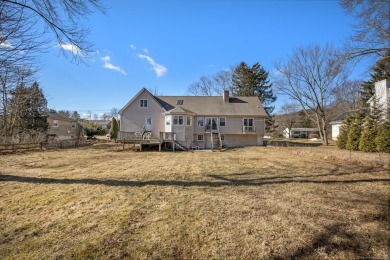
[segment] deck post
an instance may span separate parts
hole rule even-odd
[[[161,152],[161,141],[159,144],[159,152]]]
[[[140,152],[142,152],[142,142],[140,142]]]
[[[173,144],[173,152],[175,152],[175,146],[176,146],[175,142],[171,143]]]

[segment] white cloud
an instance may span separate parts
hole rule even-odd
[[[133,50],[136,50],[137,49],[135,45],[131,44],[129,47]]]
[[[110,56],[105,56],[100,59],[104,62],[103,67],[105,68],[119,72],[123,74],[123,75],[127,75],[127,73],[121,68],[112,64],[111,61],[111,60]]]
[[[142,50],[146,53],[150,52],[147,50],[149,49],[144,48]]]
[[[167,68],[165,66],[158,64],[149,56],[141,54],[138,54],[138,57],[141,59],[146,59],[152,67],[158,77],[165,75],[167,72]]]
[[[82,57],[83,55],[80,50],[79,47],[76,46],[72,44],[68,43],[69,44],[60,44],[60,47],[65,50],[72,52],[72,54],[77,56]]]

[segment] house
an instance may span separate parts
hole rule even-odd
[[[71,139],[79,138],[80,132],[80,127],[76,119],[69,118],[61,116],[56,114],[51,113],[47,113],[47,120],[49,125],[48,134],[49,138],[54,139],[60,140]]]
[[[170,141],[186,148],[190,148],[194,142],[199,143],[206,148],[214,149],[224,147],[231,147],[263,145],[263,138],[265,130],[265,119],[267,115],[261,103],[257,97],[229,97],[229,92],[225,91],[223,96],[154,96],[147,89],[143,88],[119,111],[121,123],[119,135],[118,139],[123,140],[146,138],[138,133],[149,133],[148,138],[160,141],[160,144],[165,141]]]
[[[113,121],[109,120],[87,120],[90,122],[94,124],[99,125],[104,129],[106,134],[109,134],[110,131],[111,123]]]
[[[390,104],[390,79],[385,79],[375,83],[375,93],[367,102],[372,112],[375,107],[383,111],[383,117],[388,119],[390,115],[387,114],[389,110]],[[342,121],[347,115],[355,113],[361,110],[354,110],[352,111],[344,112],[336,117],[330,124],[332,127],[332,139],[337,140]],[[361,109],[363,113],[367,114],[369,109]]]
[[[385,79],[374,83],[376,84],[375,85],[375,93],[367,102],[369,105],[371,112],[375,108],[377,108],[384,112],[383,115],[384,118],[389,118],[390,116],[390,115],[387,114],[389,110],[390,104],[390,79]]]
[[[291,133],[290,135],[290,130],[289,128],[285,128],[287,129],[283,130],[283,136],[286,138],[309,138],[309,135],[313,133],[318,133],[318,129],[314,128],[291,128]]]

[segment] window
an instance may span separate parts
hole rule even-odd
[[[171,125],[171,117],[170,116],[166,116],[165,119],[165,123],[167,126]]]
[[[58,120],[53,120],[53,127],[58,127],[59,125],[59,124]]]
[[[187,126],[191,126],[192,124],[192,116],[187,116],[186,126],[187,124]]]
[[[225,136],[223,135],[221,135],[221,141],[224,141],[225,140]]]
[[[226,125],[226,118],[219,118],[219,126],[221,127],[225,127]]]
[[[142,100],[141,98],[140,103],[140,107],[144,107],[144,108],[148,107],[148,102],[147,101],[149,100]]]
[[[74,122],[73,122],[71,127],[74,128],[78,127],[76,126],[78,125]]]
[[[253,118],[244,118],[244,122],[243,120],[244,126],[249,126],[253,127]]]
[[[204,141],[204,135],[197,135],[197,141]]]
[[[183,100],[177,100],[177,105],[183,105]]]
[[[173,116],[173,124],[176,125],[183,125],[184,120],[183,116]]]
[[[197,126],[203,126],[204,124],[203,117],[198,117],[197,120]]]
[[[152,119],[153,118],[150,117],[146,118],[146,123],[147,125],[151,125],[152,123]]]

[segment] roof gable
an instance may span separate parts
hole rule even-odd
[[[163,111],[167,111],[166,110],[156,98],[156,97],[149,92],[146,88],[142,88],[125,106],[118,112],[120,114],[131,105],[134,101],[138,99],[139,96],[145,92],[148,95],[161,107]]]

